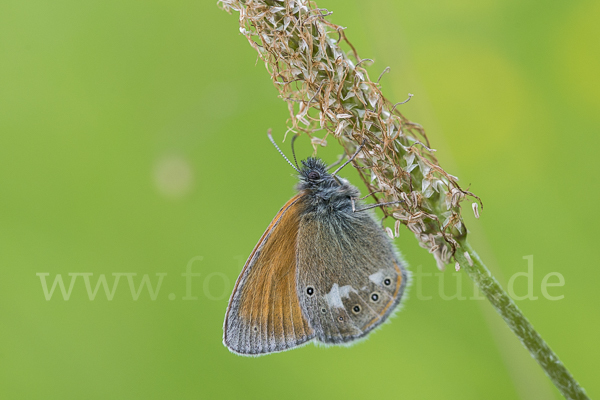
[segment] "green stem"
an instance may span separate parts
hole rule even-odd
[[[342,146],[367,144],[361,162],[370,170],[357,169],[369,191],[381,193],[381,202],[396,201],[403,197],[407,205],[383,212],[408,226],[423,247],[429,249],[440,266],[449,263],[451,251],[459,242],[461,246],[455,257],[564,396],[568,399],[588,399],[587,395],[490,273],[465,239],[460,204],[467,196],[478,198],[458,185],[457,178],[445,172],[438,163],[423,128],[407,119],[381,93],[378,82],[372,82],[363,66],[358,66],[364,61],[344,35],[344,28],[327,21],[325,10],[318,8],[314,1],[296,0],[292,3],[288,0],[218,0],[226,11],[240,11],[240,28],[251,44],[264,60],[281,97],[288,102],[293,130],[311,135],[317,131],[323,130],[339,140]],[[350,47],[355,59],[353,63],[341,46],[343,41]]]
[[[532,356],[539,364],[554,384],[566,399],[573,400],[590,400],[584,390],[573,377],[556,355],[538,333],[517,306],[491,274],[479,257],[472,249],[468,242],[462,241],[460,249],[456,252],[455,257],[462,269],[464,269],[480,290],[487,298]],[[470,259],[464,254],[466,249]]]

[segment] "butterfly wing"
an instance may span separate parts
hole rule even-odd
[[[296,246],[302,203],[302,193],[287,202],[273,220],[257,244],[246,263],[237,281],[230,300],[224,324],[224,343],[231,351],[245,355],[256,355],[290,349],[314,338],[314,332],[310,327],[307,320],[303,317],[296,291]]]
[[[330,344],[339,344],[349,342],[365,336],[388,318],[400,301],[408,280],[408,276],[403,264],[389,239],[370,213],[364,212],[354,213],[331,210],[327,213],[304,213],[301,220],[298,241],[298,269],[297,288],[301,306],[318,341]]]

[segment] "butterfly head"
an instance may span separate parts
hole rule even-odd
[[[301,161],[302,166],[299,171],[299,189],[303,190],[308,189],[315,190],[321,188],[327,188],[340,185],[340,184],[333,175],[327,172],[327,168],[324,162],[318,158],[311,157]]]
[[[298,172],[299,182],[297,189],[301,191],[307,191],[317,196],[315,198],[329,201],[337,197],[345,198],[354,197],[359,193],[357,189],[350,185],[346,179],[340,178],[335,174],[342,168],[352,160],[350,159],[333,173],[328,173],[326,164],[319,158],[310,157],[301,161],[302,167],[297,164],[292,163],[279,148],[273,139],[269,130],[268,135],[269,139],[281,155],[288,163],[288,164]],[[294,162],[296,159],[293,144],[298,135],[292,137],[292,151],[294,155]]]

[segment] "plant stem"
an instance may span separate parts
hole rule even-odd
[[[395,202],[395,207],[381,205],[384,215],[405,224],[415,235],[421,246],[430,251],[441,270],[454,257],[492,304],[564,396],[568,399],[588,399],[587,395],[490,273],[466,241],[466,229],[463,224],[460,203],[469,197],[479,200],[474,194],[460,188],[455,177],[441,168],[422,126],[407,119],[396,107],[402,103],[393,104],[381,94],[379,82],[370,79],[363,60],[347,38],[342,27],[325,19],[330,13],[308,0],[218,0],[219,4],[228,12],[237,11],[240,16],[240,30],[264,62],[280,95],[288,104],[291,124],[290,131],[303,132],[309,136],[314,146],[324,143],[328,134],[336,138],[350,155],[359,144],[364,146],[357,169],[369,192],[378,194],[377,203]],[[326,132],[325,138],[316,138],[314,133]],[[351,53],[346,52],[341,45],[350,47]]]
[[[589,399],[584,390],[573,377],[558,357],[541,337],[521,311],[500,285],[470,246],[469,242],[461,241],[461,248],[455,254],[455,258],[496,310],[502,317],[516,336],[539,364],[554,384],[566,399],[573,400],[582,400]],[[465,255],[464,249],[469,254],[470,260]]]

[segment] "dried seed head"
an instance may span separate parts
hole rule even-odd
[[[332,23],[325,18],[330,12],[307,0],[218,0],[224,10],[240,12],[240,31],[257,51],[264,62],[281,97],[287,102],[291,117],[289,130],[304,133],[311,137],[315,151],[325,141],[312,136],[318,131],[323,130],[337,138],[349,156],[364,141],[365,149],[357,159],[358,171],[368,191],[380,203],[402,199],[405,203],[381,208],[385,218],[391,217],[397,220],[393,230],[385,229],[390,237],[399,235],[399,223],[405,224],[415,235],[422,246],[432,252],[440,270],[449,262],[467,233],[462,220],[460,203],[467,197],[479,198],[459,186],[458,178],[447,173],[439,164],[422,126],[407,119],[398,109],[405,102],[391,103],[381,94],[379,79],[372,81],[366,69],[368,59],[361,59],[346,37],[345,28]],[[479,211],[473,206],[476,217]]]

